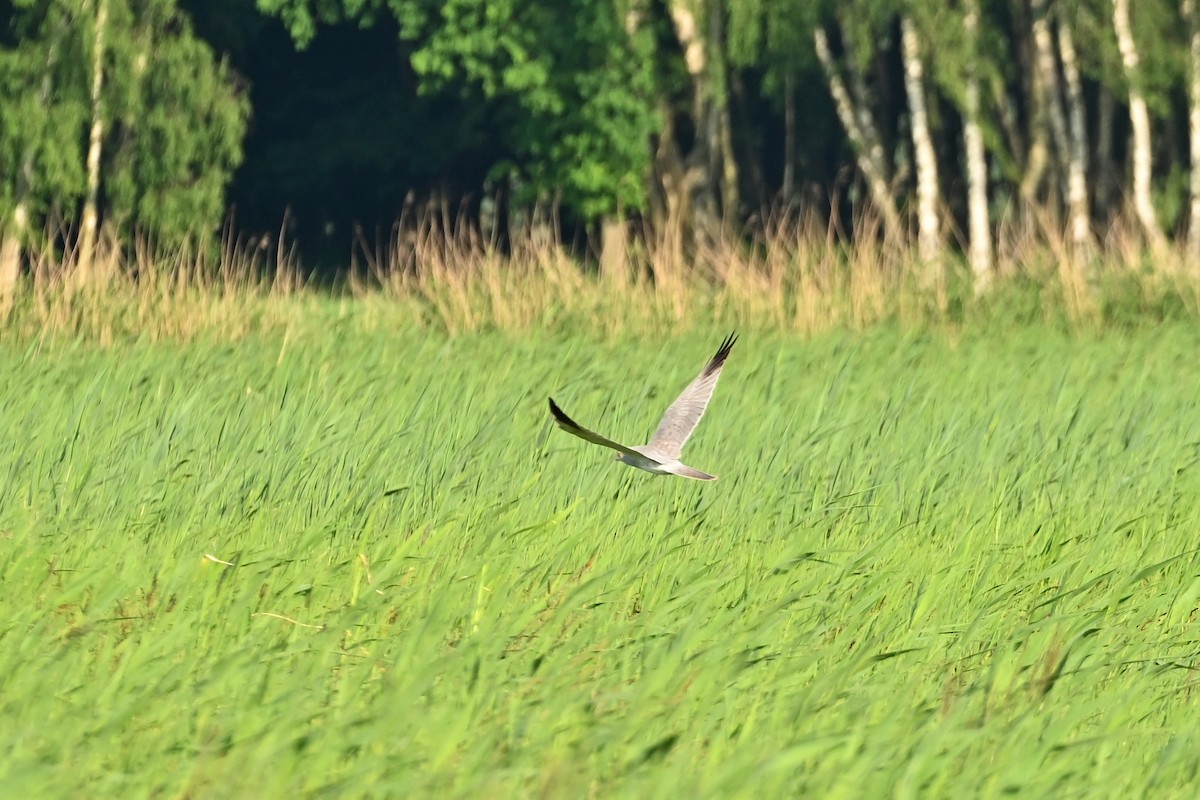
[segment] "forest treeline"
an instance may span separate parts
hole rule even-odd
[[[314,252],[328,244],[339,254],[388,230],[412,203],[438,202],[467,218],[509,219],[533,207],[554,208],[554,222],[574,240],[622,247],[649,229],[685,250],[697,239],[751,229],[785,210],[820,218],[837,237],[870,236],[913,247],[930,270],[939,271],[947,253],[963,254],[978,289],[990,283],[1005,230],[1034,224],[1072,255],[1104,248],[1106,232],[1119,221],[1152,253],[1169,252],[1200,261],[1200,14],[1195,0],[475,0],[8,0],[0,4],[0,282],[14,283],[30,251],[52,242],[86,266],[103,230],[120,240],[171,243],[229,233],[291,235]]]

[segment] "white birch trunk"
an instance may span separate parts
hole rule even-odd
[[[887,181],[882,148],[874,132],[869,113],[864,109],[856,109],[855,104],[838,70],[828,43],[827,34],[818,25],[814,30],[814,43],[817,56],[825,74],[834,103],[836,112],[850,140],[860,170],[866,182],[874,207],[883,219],[885,235],[890,240],[901,241],[903,226]],[[864,129],[864,123],[871,126]]]
[[[102,99],[104,75],[105,40],[108,12],[108,0],[97,0],[93,41],[91,100],[92,119],[89,134],[86,164],[87,174],[86,192],[82,216],[82,227],[79,250],[78,267],[81,281],[87,282],[91,276],[97,238],[98,220],[98,199],[100,180],[100,167],[104,126]]]
[[[690,76],[695,80],[702,77],[707,66],[707,59],[696,17],[687,0],[671,0],[669,10],[676,36],[683,50],[685,65]]]
[[[1085,256],[1092,245],[1087,179],[1087,165],[1088,161],[1086,119],[1078,62],[1070,27],[1065,21],[1060,20],[1058,28],[1059,47],[1065,80],[1068,130],[1067,191],[1068,224],[1072,244],[1078,256]]]
[[[871,94],[867,87],[865,76],[852,55],[845,60],[846,71],[849,81],[849,96],[852,101],[852,109],[857,119],[859,128],[867,146],[869,155],[878,173],[886,178],[891,174],[890,166],[872,113]],[[891,181],[896,178],[892,174]]]
[[[0,322],[7,318],[15,302],[19,283],[21,256],[21,236],[16,219],[25,213],[24,205],[19,203],[14,213],[13,231],[0,229]]]
[[[1126,79],[1128,84],[1130,119],[1132,130],[1133,194],[1135,212],[1152,249],[1161,249],[1166,242],[1158,222],[1152,201],[1152,164],[1150,123],[1148,109],[1140,87],[1139,65],[1140,59],[1132,34],[1128,0],[1113,0],[1113,21]]]
[[[694,150],[687,156],[683,186],[678,189],[688,193],[696,219],[690,221],[703,229],[711,228],[718,218],[715,182],[717,173],[716,166],[720,157],[720,140],[719,119],[713,112],[708,81],[710,65],[705,39],[695,12],[693,0],[669,0],[669,12],[676,38],[684,55],[684,63],[691,82],[692,104],[691,114],[696,136]]]
[[[13,307],[19,287],[20,272],[23,253],[30,240],[30,201],[34,188],[34,158],[38,143],[31,139],[26,145],[20,169],[17,175],[14,207],[10,226],[0,234],[0,318],[5,317]],[[53,76],[58,58],[58,40],[52,38],[47,45],[45,69],[42,75],[38,101],[44,109],[49,106],[53,89]]]
[[[930,129],[924,91],[925,87],[920,38],[910,17],[906,15],[901,20],[901,42],[905,73],[905,87],[909,106],[916,172],[918,204],[918,241],[920,257],[928,265],[936,265],[940,251],[939,195],[937,164]]]
[[[1039,83],[1041,87],[1047,121],[1059,163],[1065,167],[1070,161],[1070,150],[1067,133],[1067,128],[1055,55],[1054,41],[1048,16],[1046,0],[1034,0],[1031,4],[1032,19],[1031,23]],[[1065,199],[1067,195],[1066,186],[1060,181],[1060,194]]]
[[[16,196],[10,225],[6,228],[0,225],[0,320],[6,317],[14,305],[19,287],[20,271],[23,251],[29,240],[29,198],[32,191],[33,169],[33,148],[31,144],[26,150],[22,166],[17,177]],[[54,50],[52,45],[47,74],[43,77],[41,100],[44,106],[48,101],[50,89],[49,69],[53,66]]]
[[[1020,195],[1026,203],[1032,205],[1037,202],[1040,189],[1050,161],[1050,146],[1048,140],[1048,93],[1041,75],[1040,69],[1035,68],[1030,78],[1030,96],[1029,143],[1025,155],[1024,167],[1018,189]],[[1015,135],[1009,140],[1016,141]]]
[[[989,220],[986,153],[979,119],[981,106],[979,77],[972,64],[968,69],[965,90],[964,128],[963,132],[967,178],[968,224],[969,243],[968,254],[976,294],[981,294],[989,288],[993,278],[993,255]],[[973,58],[978,51],[978,0],[967,0],[964,21],[964,26]]]
[[[715,58],[709,59],[709,75],[707,83],[709,90],[708,103],[715,121],[717,147],[714,153],[718,162],[713,171],[719,175],[722,217],[727,224],[735,221],[740,210],[740,181],[733,141],[732,120],[730,109],[730,92],[724,56],[725,50],[725,21],[723,4],[714,0],[703,0],[707,3],[709,20],[708,41]]]
[[[1190,211],[1187,250],[1189,261],[1194,270],[1200,267],[1200,18],[1195,0],[1184,0],[1182,10],[1188,24],[1189,37],[1189,117],[1190,183]]]

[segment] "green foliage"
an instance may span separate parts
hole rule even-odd
[[[107,64],[110,80],[107,108],[113,119],[105,157],[104,189],[111,218],[119,224],[171,241],[215,230],[225,214],[224,191],[242,157],[242,141],[249,113],[248,101],[237,88],[228,66],[216,60],[210,48],[192,34],[189,20],[177,10],[175,0],[111,0],[114,35]]]
[[[1175,92],[1184,85],[1190,70],[1187,49],[1187,25],[1180,15],[1180,3],[1173,0],[1138,0],[1129,4],[1134,39],[1139,49],[1139,80],[1147,102],[1154,114],[1165,118],[1171,115]]]
[[[776,110],[783,108],[783,98],[789,86],[823,85],[824,79],[816,62],[813,46],[813,28],[819,21],[819,5],[802,0],[727,0],[726,46],[730,65],[736,68],[749,68],[762,71],[764,89]],[[816,127],[820,122],[805,119],[805,126]]]
[[[191,235],[210,235],[225,215],[224,190],[240,160],[249,108],[226,65],[216,61],[209,47],[193,36],[189,20],[177,10],[175,0],[108,0],[100,112],[104,127],[100,181],[104,218],[125,232],[138,231],[173,243]],[[82,0],[54,0],[44,3],[23,2],[14,7],[12,43],[0,50],[0,206],[7,217],[16,201],[27,201],[36,229],[53,209],[70,223],[84,192],[87,137],[92,118],[90,95],[96,5]]]
[[[955,106],[960,114],[965,116],[967,80],[973,75],[979,82],[979,123],[987,151],[1000,171],[1013,181],[1020,179],[1019,161],[1023,154],[1010,152],[1009,143],[1001,131],[997,101],[1007,102],[1006,90],[988,90],[1019,80],[1018,67],[1013,63],[1005,33],[1012,10],[1008,4],[994,0],[975,0],[978,11],[977,28],[974,36],[969,35],[966,25],[967,4],[932,4],[910,3],[908,9],[923,39],[927,69],[938,91]]]
[[[527,3],[510,0],[452,0],[441,4],[420,0],[394,0],[390,2],[314,2],[310,0],[259,0],[260,9],[280,15],[301,47],[316,35],[317,25],[355,18],[367,26],[385,9],[400,25],[400,36],[413,47],[411,62],[420,79],[421,92],[458,94],[464,103],[483,103],[492,107],[498,124],[496,132],[511,155],[492,170],[495,180],[511,182],[518,202],[552,198],[585,218],[646,206],[645,179],[650,161],[650,136],[656,129],[651,68],[638,34],[628,35],[612,0],[582,0],[570,4],[549,2]]]
[[[798,0],[726,0],[727,14],[727,47],[731,64],[775,71],[797,68],[815,63],[812,41],[812,29],[820,21],[821,11],[820,4]]]
[[[1155,184],[1152,198],[1157,216],[1166,230],[1178,230],[1186,216],[1189,209],[1190,193],[1190,175],[1188,169],[1178,164],[1172,164]]]
[[[527,186],[518,202],[550,197],[588,218],[645,205],[644,179],[649,163],[649,137],[654,128],[649,72],[641,63],[609,0],[564,4],[493,3],[486,0],[461,0],[443,6],[441,20],[420,30],[402,31],[425,43],[413,56],[414,67],[426,80],[426,91],[448,91],[454,83],[465,83],[499,106],[502,132],[514,160],[496,167],[496,178],[515,178]]]
[[[818,6],[817,24],[836,20],[844,41],[847,57],[854,59],[861,69],[866,69],[880,53],[895,45],[893,30],[898,16],[905,8],[904,0],[850,0],[846,3],[835,0],[823,0]]]
[[[24,202],[32,220],[38,221],[53,213],[70,215],[84,190],[84,153],[81,135],[87,115],[85,59],[81,49],[83,42],[72,31],[77,22],[78,3],[68,0],[37,4],[26,0],[15,4],[11,40],[0,39],[0,217],[7,223],[16,202]]]
[[[99,349],[45,344],[7,358],[0,465],[0,783],[11,797],[582,796],[701,797],[1188,797],[1194,788],[1200,731],[1192,703],[1197,647],[1200,406],[1187,375],[1200,342],[1191,323],[1089,340],[1032,327],[985,339],[914,336],[742,337],[687,455],[722,478],[708,485],[638,473],[548,425],[544,396],[552,392],[575,416],[618,438],[639,439],[720,337],[614,342],[559,336],[476,336],[450,340],[413,330],[365,334],[337,324],[310,336]]]

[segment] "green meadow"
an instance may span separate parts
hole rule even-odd
[[[314,335],[262,332],[238,338],[99,344],[61,339],[6,341],[0,356],[0,793],[9,798],[450,797],[1194,797],[1200,784],[1200,427],[1199,330],[1194,321],[1068,334],[1042,323],[976,333],[910,333],[891,326],[810,336],[744,330],[684,460],[721,478],[708,484],[641,473],[551,426],[545,399],[551,395],[584,426],[638,444],[728,331],[722,327],[666,337],[539,332],[446,334],[330,324]]]

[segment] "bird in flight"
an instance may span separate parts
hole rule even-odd
[[[564,430],[586,441],[618,451],[616,459],[628,465],[656,474],[670,474],[698,480],[711,481],[717,478],[679,461],[683,447],[695,429],[704,413],[720,376],[724,363],[737,339],[736,334],[729,334],[698,376],[668,408],[650,442],[641,446],[625,446],[584,428],[567,416],[552,398],[548,398],[550,411],[556,423]]]

